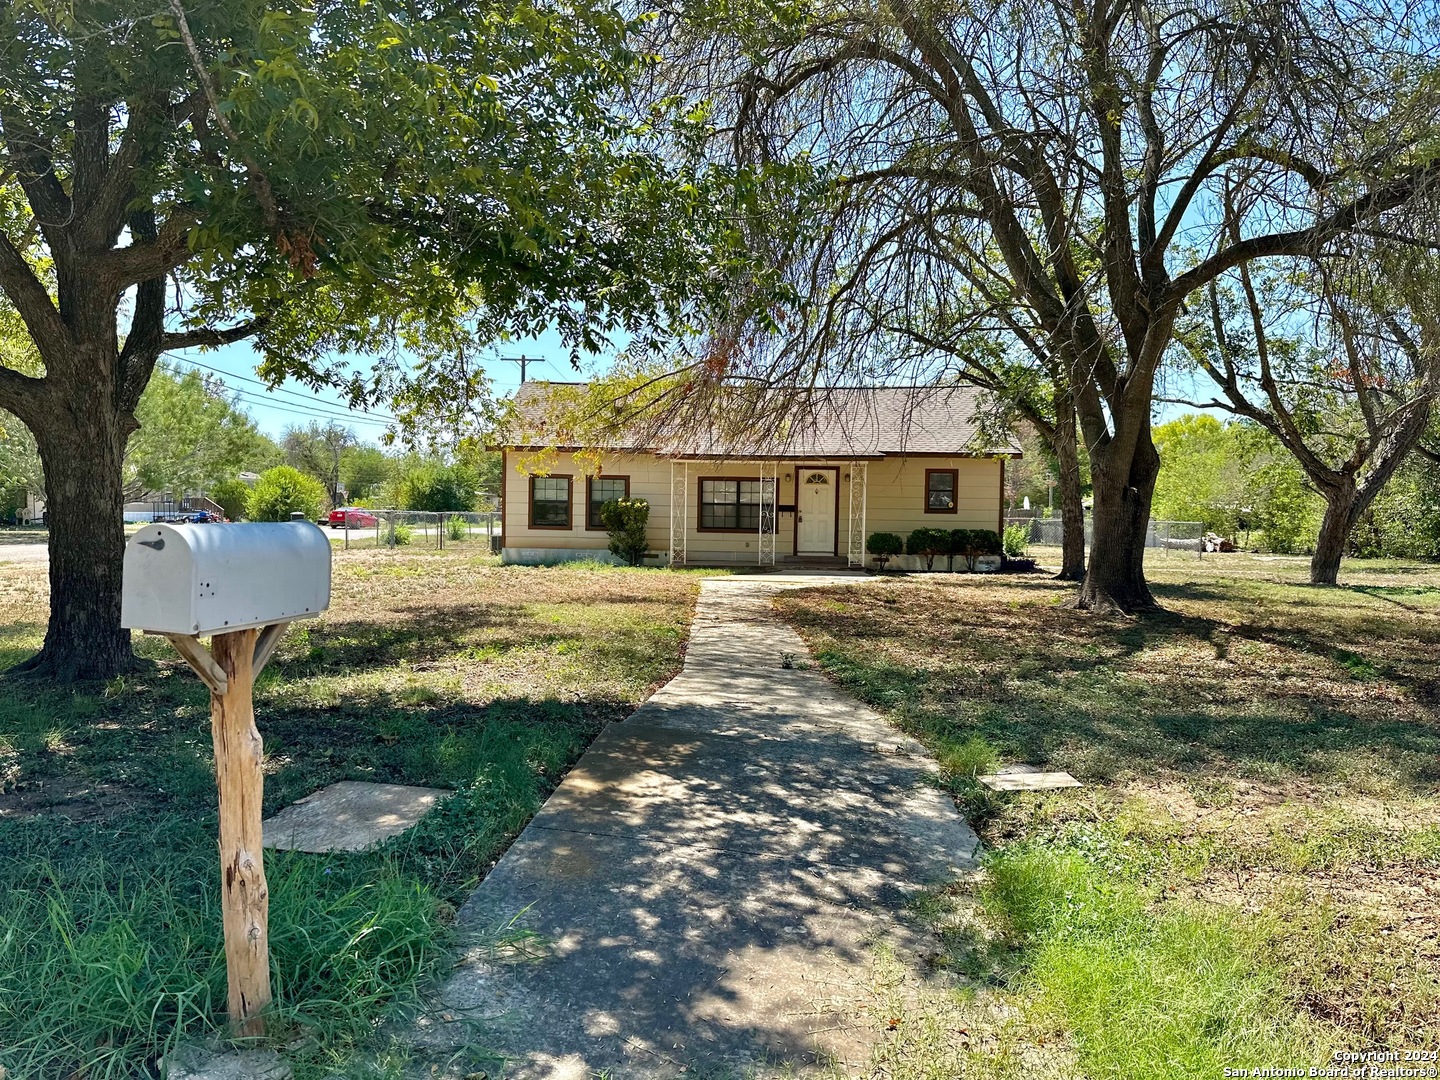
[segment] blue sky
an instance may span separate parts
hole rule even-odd
[[[287,380],[273,391],[267,389],[255,373],[262,356],[248,343],[243,342],[213,350],[188,350],[167,355],[166,363],[183,368],[193,367],[208,375],[218,375],[265,434],[278,440],[286,427],[304,425],[312,421],[320,423],[338,422],[352,429],[359,440],[375,444],[389,426],[389,415],[382,406],[370,414],[350,409],[337,391],[316,392],[294,380]],[[520,365],[499,358],[523,356],[539,359],[526,365],[528,379],[568,380],[578,377],[569,363],[568,352],[557,335],[548,334],[532,339],[507,343],[492,350],[494,359],[485,365],[497,396],[509,396],[519,385]]]

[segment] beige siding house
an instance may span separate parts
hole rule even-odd
[[[650,504],[648,562],[675,565],[866,565],[865,540],[874,531],[906,535],[917,527],[1002,529],[1005,460],[1021,456],[1014,444],[977,446],[976,391],[967,387],[869,388],[830,392],[825,406],[784,445],[771,438],[717,440],[692,436],[658,446],[556,447],[544,454],[543,470],[536,466],[538,445],[503,446],[502,550],[505,562],[534,564],[592,558],[609,561],[608,537],[598,518],[599,507],[614,497],[643,498]],[[517,400],[523,405],[544,395],[546,384],[525,384]],[[903,557],[891,565],[915,567]]]

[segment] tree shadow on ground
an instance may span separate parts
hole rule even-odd
[[[1216,606],[1213,617],[1170,611],[1135,619],[1098,618],[1052,606],[1014,605],[1014,593],[956,596],[964,603],[907,610],[903,631],[885,601],[850,588],[843,631],[834,626],[823,604],[837,593],[792,598],[786,612],[819,648],[822,663],[846,686],[912,728],[948,742],[979,735],[996,746],[1007,759],[1073,770],[1085,780],[1120,775],[1197,774],[1334,781],[1361,768],[1417,792],[1428,792],[1440,776],[1440,720],[1435,711],[1440,634],[1424,620],[1397,625],[1364,611],[1350,611],[1342,621],[1274,605],[1263,611],[1247,606],[1242,594],[1203,584],[1159,586],[1162,597]]]

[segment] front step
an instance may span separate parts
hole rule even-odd
[[[849,565],[848,559],[844,557],[810,556],[803,555],[799,556],[792,555],[780,557],[777,561],[780,566],[791,569],[824,569],[829,570],[846,569]]]

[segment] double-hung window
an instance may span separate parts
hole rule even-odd
[[[587,483],[588,492],[587,503],[587,529],[600,530],[604,528],[600,514],[601,509],[606,502],[629,498],[629,477],[605,477],[590,477]]]
[[[700,478],[700,518],[699,527],[704,530],[758,531],[762,506],[762,482],[758,479],[738,479]]]
[[[925,513],[957,513],[956,491],[958,484],[958,469],[926,469],[926,494]]]
[[[531,481],[531,528],[571,529],[571,500],[572,482],[570,476],[532,476]]]

